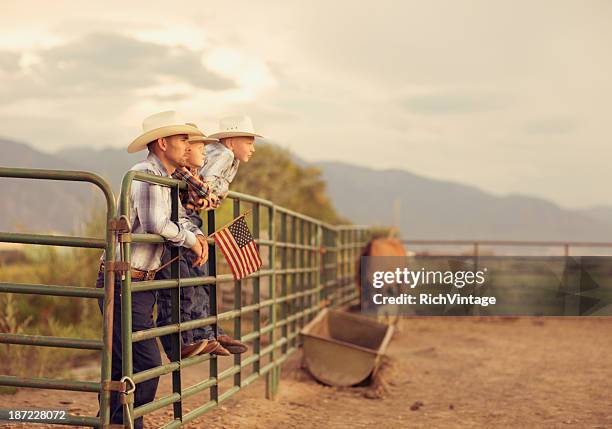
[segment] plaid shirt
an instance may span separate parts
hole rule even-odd
[[[204,166],[200,170],[200,174],[206,182],[210,184],[212,191],[221,199],[225,198],[229,190],[229,186],[238,171],[239,165],[239,160],[235,159],[233,152],[223,144],[214,142],[207,145],[205,149],[206,155]]]
[[[181,191],[181,201],[187,210],[193,210],[197,211],[217,208],[219,205],[219,198],[213,193],[209,184],[204,181],[202,177],[197,175],[197,170],[190,171],[187,167],[181,167],[183,168],[176,169],[172,176],[173,178],[186,182],[188,186],[187,192]]]
[[[129,200],[129,217],[132,232],[141,234],[145,233],[162,235],[170,245],[191,248],[196,243],[196,235],[203,233],[189,220],[182,205],[179,206],[179,223],[171,222],[171,192],[169,187],[147,183],[134,180],[132,184]],[[164,243],[131,243],[131,267],[143,270],[150,270],[157,269],[161,264],[161,259]],[[138,171],[164,177],[170,177],[166,169],[156,155],[150,152],[146,160],[135,165],[131,170]],[[117,249],[117,259],[120,253]]]

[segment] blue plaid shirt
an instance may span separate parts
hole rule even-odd
[[[235,159],[233,152],[222,143],[216,142],[206,145],[205,149],[206,153],[205,162],[199,173],[211,187],[213,192],[221,199],[225,198],[229,190],[229,186],[238,171],[239,165],[239,160]]]

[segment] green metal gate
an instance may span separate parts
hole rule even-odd
[[[0,375],[0,385],[9,386],[64,390],[100,393],[100,417],[92,417],[69,415],[63,420],[47,420],[46,423],[98,427],[102,427],[101,422],[109,422],[109,399],[111,383],[111,359],[114,276],[111,271],[105,278],[104,290],[99,289],[68,286],[34,284],[0,283],[0,292],[7,293],[31,294],[55,296],[104,299],[104,312],[101,341],[97,340],[16,334],[0,333],[0,343],[27,345],[39,347],[61,347],[88,350],[99,350],[101,354],[101,370],[99,382],[74,381],[45,378],[24,378],[8,375]],[[106,202],[106,239],[99,239],[80,237],[0,232],[0,242],[104,249],[107,263],[115,259],[116,236],[113,230],[116,216],[116,202],[111,188],[105,180],[99,176],[87,172],[8,168],[0,168],[0,177],[65,181],[88,182],[94,185],[103,192]]]
[[[281,364],[298,349],[300,329],[325,306],[341,306],[354,300],[358,295],[355,284],[355,273],[358,257],[369,236],[368,228],[360,226],[334,226],[276,205],[270,201],[230,191],[234,218],[249,208],[253,211],[249,223],[264,260],[264,267],[243,281],[234,281],[231,274],[222,274],[223,260],[215,250],[214,241],[209,239],[209,276],[184,279],[141,281],[132,285],[128,269],[121,285],[123,377],[137,384],[170,373],[172,377],[172,394],[135,408],[128,399],[131,420],[168,406],[173,405],[173,418],[163,428],[174,428],[193,420],[226,400],[261,376],[266,376],[266,397],[273,398],[278,392]],[[171,179],[130,171],[124,176],[118,214],[112,192],[104,179],[90,173],[0,168],[0,177],[86,181],[93,183],[103,190],[107,203],[107,225],[106,240],[71,237],[0,233],[0,241],[9,242],[102,248],[106,250],[106,266],[115,259],[115,245],[121,246],[119,261],[129,264],[131,242],[164,242],[161,236],[148,234],[132,234],[121,216],[128,216],[131,183],[136,180],[172,188],[172,220],[178,221],[179,190],[185,187],[184,183]],[[101,351],[103,357],[100,382],[94,383],[45,379],[25,379],[7,375],[0,376],[0,385],[92,391],[101,392],[101,417],[72,417],[54,423],[101,427],[108,425],[108,401],[110,389],[126,388],[110,381],[110,356],[114,278],[116,271],[108,270],[105,274],[104,292],[94,289],[44,285],[0,284],[0,292],[32,293],[105,299],[102,341],[0,334],[0,342],[41,346],[93,348]],[[232,365],[221,371],[216,356],[204,355],[180,360],[180,332],[208,325],[215,329],[220,322],[232,324],[232,335],[249,344],[252,352],[246,356],[234,355]],[[131,294],[135,292],[172,288],[173,324],[132,333]],[[172,362],[138,373],[132,373],[132,344],[136,342],[171,334],[173,349]],[[180,296],[179,287],[209,285],[211,293],[211,317],[185,322],[179,320]],[[181,370],[208,362],[209,377],[191,386],[182,386]],[[217,302],[218,288],[227,283],[233,283],[232,309],[219,313],[222,304]],[[209,400],[188,412],[183,411],[183,400],[209,389]],[[209,235],[215,231],[218,221],[216,212],[210,211],[207,215],[206,229]],[[231,387],[222,392],[220,384],[224,379],[231,379]],[[171,264],[172,273],[179,273],[179,261]],[[129,425],[128,416],[124,412],[124,424]],[[243,296],[250,296],[250,303],[243,302]]]

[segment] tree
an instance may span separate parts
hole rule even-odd
[[[270,144],[258,144],[256,152],[250,161],[241,165],[238,173],[230,188],[235,191],[249,194],[270,200],[276,204],[329,223],[351,223],[338,215],[326,192],[326,183],[322,178],[320,169],[312,167],[303,167],[297,164],[291,157],[289,151]]]

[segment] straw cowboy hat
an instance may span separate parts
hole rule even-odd
[[[140,151],[146,148],[147,144],[160,138],[166,137],[174,135],[185,134],[197,136],[203,136],[203,133],[196,127],[192,125],[188,125],[185,121],[181,119],[175,111],[165,111],[149,116],[143,120],[143,133],[130,144],[127,149],[128,153],[132,153]]]
[[[211,138],[215,138],[220,139],[224,138],[244,136],[259,137],[264,137],[255,133],[251,118],[248,116],[233,116],[231,117],[227,117],[220,120],[219,131],[208,136]]]
[[[214,142],[218,142],[218,139],[209,137],[207,137],[203,132],[202,135],[195,135],[191,134],[190,133],[188,142],[191,143],[198,143],[202,142],[205,144],[213,143]],[[198,128],[196,124],[192,123],[186,123],[186,125],[189,125]]]

